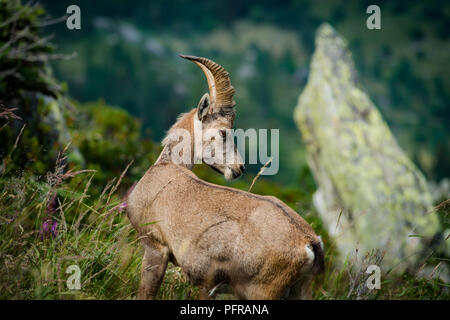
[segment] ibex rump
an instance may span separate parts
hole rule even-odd
[[[145,250],[141,274],[141,282],[138,294],[139,299],[155,299],[169,261],[180,266],[190,281],[201,288],[201,298],[208,298],[213,288],[227,282],[238,299],[278,299],[287,295],[291,298],[311,298],[311,281],[314,274],[320,273],[324,269],[323,253],[320,241],[309,224],[294,211],[275,197],[261,196],[235,189],[212,184],[201,180],[190,171],[191,165],[177,165],[170,160],[173,146],[169,138],[162,141],[165,146],[159,158],[138,183],[128,198],[128,215],[132,224],[141,236]],[[207,75],[210,93],[202,98],[197,108],[186,114],[169,130],[168,137],[173,129],[180,128],[187,130],[193,138],[199,125],[220,132],[231,129],[234,120],[233,99],[234,90],[230,83],[228,73],[220,66],[208,59],[182,56],[197,63]],[[237,161],[233,163],[209,165],[230,179],[242,175],[243,169],[239,154],[233,144]],[[203,149],[216,143],[218,139],[201,137]],[[199,155],[193,143],[190,156],[193,164],[195,157],[204,157],[204,153]]]

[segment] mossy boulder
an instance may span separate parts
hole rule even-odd
[[[379,248],[385,253],[381,268],[387,270],[392,268],[396,271],[411,270],[423,258],[431,240],[439,231],[439,221],[432,209],[432,199],[424,176],[407,157],[399,146],[377,108],[364,91],[359,87],[355,67],[346,42],[329,24],[323,24],[317,32],[315,52],[312,59],[308,83],[299,98],[294,117],[299,128],[308,153],[308,162],[319,187],[313,198],[315,207],[327,226],[329,233],[334,237],[343,262],[347,257],[353,258],[356,253],[360,256]]]

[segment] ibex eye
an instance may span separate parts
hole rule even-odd
[[[227,137],[226,136],[226,130],[219,130],[220,136],[223,138]]]

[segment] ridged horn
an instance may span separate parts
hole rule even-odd
[[[180,57],[190,60],[197,64],[202,70],[207,78],[211,102],[213,107],[234,107],[236,103],[233,99],[233,97],[235,90],[231,83],[230,79],[229,74],[223,67],[211,60],[206,58],[186,55],[180,55]]]

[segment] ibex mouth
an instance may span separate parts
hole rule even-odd
[[[246,168],[242,165],[238,168],[240,169],[236,169],[228,167],[225,169],[224,176],[227,180],[232,180],[237,178],[241,176],[243,173],[245,169]]]
[[[218,173],[224,176],[226,180],[232,180],[238,178],[243,174],[245,170],[245,166],[243,165],[240,166],[239,169],[235,169],[228,167],[226,167],[222,170],[212,165],[209,165],[209,167]]]
[[[245,171],[245,166],[243,165],[242,164],[239,168],[239,170],[236,170],[232,169],[233,175],[233,177],[234,179],[240,177]]]

